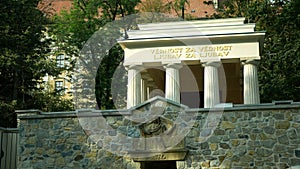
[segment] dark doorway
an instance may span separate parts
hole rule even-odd
[[[176,169],[176,161],[160,161],[158,162],[141,162],[141,169]]]

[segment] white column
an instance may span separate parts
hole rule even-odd
[[[259,61],[255,60],[246,60],[248,61],[243,61],[242,63],[244,67],[243,66],[244,76],[244,104],[258,104],[260,103],[259,90],[258,82],[257,67]]]
[[[213,62],[207,62],[203,63],[204,69],[204,108],[211,108],[220,103],[219,88],[218,72],[218,68],[221,64],[221,62],[219,61],[215,61]]]
[[[140,65],[131,65],[127,67],[128,73],[128,78],[127,95],[127,108],[130,108],[137,105],[141,103],[141,73],[142,66]]]
[[[179,74],[179,70],[182,66],[182,64],[180,63],[168,63],[170,64],[166,64],[164,67],[166,71],[165,89],[165,96],[166,98],[174,101],[180,103],[180,83]]]
[[[142,76],[141,83],[141,102],[143,102],[147,100],[147,92],[146,79],[145,80]]]
[[[150,93],[149,89],[149,85],[152,85],[150,84],[154,81],[153,80],[150,75],[146,72],[147,73],[143,73],[141,79],[142,77],[141,82],[141,100],[142,102],[148,100],[149,98],[149,93]]]

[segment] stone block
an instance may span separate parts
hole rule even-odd
[[[287,133],[288,137],[291,139],[295,139],[299,138],[299,137],[295,129],[290,129]]]
[[[226,121],[222,121],[221,124],[221,128],[225,130],[230,129],[234,129],[235,128],[235,124],[231,123],[233,122]]]
[[[221,140],[222,139],[218,136],[214,136],[214,135],[210,137],[209,137],[207,141],[209,142],[216,143],[220,142]]]
[[[202,151],[202,154],[205,155],[211,155],[211,150],[206,150]]]
[[[210,161],[206,161],[201,163],[201,167],[209,168],[210,166]]]
[[[200,146],[202,150],[208,150],[209,148],[209,144],[206,142],[202,143],[201,142]]]
[[[298,114],[293,116],[295,118],[293,120],[296,122],[300,123],[300,115]]]
[[[275,124],[275,128],[278,129],[288,129],[290,126],[290,122],[288,121],[276,121]]]
[[[97,156],[97,152],[96,151],[92,151],[90,152],[85,154],[85,157],[88,158],[95,158]]]
[[[251,156],[256,154],[257,153],[253,150],[249,150],[248,152],[249,156],[250,154]]]
[[[263,128],[263,131],[267,134],[274,134],[275,132],[275,128],[270,126],[267,126]]]
[[[232,167],[232,162],[230,160],[226,159],[221,163],[220,168],[223,169],[231,169]]]
[[[250,136],[251,141],[252,140],[256,140],[257,136],[257,134],[255,134],[251,133]]]
[[[291,158],[291,166],[300,166],[300,158]]]
[[[269,149],[273,148],[276,142],[275,140],[265,140],[260,143],[262,143],[262,147],[263,146],[266,148],[271,148]]]
[[[277,120],[284,120],[284,113],[280,112],[277,112],[273,114],[273,117]]]
[[[235,153],[240,156],[244,156],[246,154],[247,150],[247,146],[241,145],[242,146],[238,146]]]
[[[59,166],[64,166],[65,164],[65,159],[62,157],[58,157],[60,158],[56,159],[55,163]]]
[[[251,133],[256,133],[257,134],[262,132],[262,129],[255,128],[251,130]]]
[[[225,131],[220,129],[215,129],[214,134],[215,135],[224,135],[225,133]]]
[[[234,162],[239,162],[240,160],[240,156],[236,155],[235,155],[230,159]]]
[[[288,144],[289,142],[289,137],[288,139],[287,135],[283,135],[283,136],[278,137],[278,142],[282,144]]]
[[[275,144],[274,149],[273,149],[275,153],[279,153],[286,152],[286,150],[285,145]]]
[[[231,145],[235,147],[239,145],[240,144],[238,139],[233,139],[235,140],[231,140],[230,143]]]
[[[264,133],[260,133],[259,136],[260,141],[261,140],[265,140],[272,139],[272,136],[270,137],[271,136]]]
[[[214,143],[212,143],[210,145],[209,144],[210,150],[215,151],[218,149],[218,144]]]
[[[274,152],[272,150],[264,148],[258,148],[257,151],[256,150],[258,156],[264,157],[268,157]]]
[[[230,146],[226,143],[221,143],[220,142],[219,147],[225,149],[230,149]]]

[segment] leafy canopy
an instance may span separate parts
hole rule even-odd
[[[262,52],[259,68],[259,72],[260,94],[262,102],[270,102],[273,100],[289,100],[300,101],[300,81],[299,77],[300,59],[299,57],[300,53],[300,5],[300,0],[228,0],[223,4],[224,6],[220,10],[214,17],[246,17],[247,22],[251,22],[256,23],[256,31],[266,31],[266,34],[263,54]]]
[[[40,98],[36,98],[35,91],[39,89],[39,84],[43,81],[40,79],[47,74],[56,76],[60,71],[56,69],[55,63],[48,58],[50,40],[47,36],[47,31],[46,26],[50,22],[41,11],[37,9],[38,0],[9,0],[5,1],[0,1],[0,114],[7,118],[1,118],[6,127],[16,127],[16,121],[15,114],[12,112],[16,109],[23,109],[42,108],[35,104],[34,103]]]

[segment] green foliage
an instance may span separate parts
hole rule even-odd
[[[261,55],[261,59],[259,73],[259,78],[261,97],[262,102],[269,102],[273,100],[284,100],[291,99],[295,101],[300,101],[300,75],[299,71],[300,67],[300,20],[300,0],[229,0],[224,3],[224,7],[216,17],[246,17],[247,22],[256,22],[256,30],[261,31],[266,31],[266,34],[263,53]]]
[[[36,97],[33,96],[33,91],[38,89],[39,83],[42,83],[41,78],[47,74],[56,76],[61,71],[56,69],[56,63],[50,60],[48,55],[50,50],[49,45],[51,41],[46,35],[47,30],[46,25],[50,23],[41,11],[37,9],[38,0],[6,0],[4,1],[0,1],[0,112],[5,123],[1,123],[0,125],[6,127],[16,127],[16,116],[14,112],[15,109],[21,109],[42,108],[35,105],[35,101]]]
[[[15,109],[16,105],[17,107],[17,102],[16,100],[9,102],[8,103],[1,100],[0,101],[0,112],[1,116],[0,121],[0,126],[3,127],[15,128],[17,125],[17,120],[16,113],[14,113]]]
[[[289,1],[281,1],[282,3],[276,2],[267,7],[270,15],[264,15],[264,20],[259,20],[260,27],[266,29],[265,47],[260,66],[259,78],[261,86],[261,96],[263,101],[280,100],[285,100],[290,99],[296,101],[300,101],[300,72],[299,74],[300,66],[300,17],[300,2],[297,0],[293,0]]]
[[[47,112],[67,111],[69,111],[74,110],[74,106],[71,100],[70,99],[62,98],[56,91],[50,92],[51,91],[46,91],[36,90],[38,91],[34,91],[33,94],[32,93],[34,100],[33,98],[34,103],[32,104],[35,105],[31,108],[36,109],[38,109]]]
[[[162,3],[162,1],[160,0],[148,0],[150,1],[146,1],[140,4],[139,7],[138,7],[141,12],[145,12],[160,13],[169,13],[173,7],[173,3],[171,2],[166,3]]]
[[[172,9],[174,10],[178,17],[182,17],[180,18],[185,19],[185,7],[186,5],[190,5],[189,2],[189,0],[174,0],[172,3],[171,1],[172,5]]]
[[[123,50],[118,46],[111,48],[116,43],[116,39],[120,38],[120,28],[117,22],[123,20],[125,16],[132,14],[136,12],[135,7],[140,1],[138,0],[111,0],[107,1],[91,0],[87,1],[83,0],[73,0],[73,7],[70,11],[66,11],[53,19],[54,23],[52,27],[53,34],[57,37],[57,43],[62,50],[64,50],[67,55],[72,55],[76,56],[77,61],[84,65],[88,70],[87,74],[82,74],[81,80],[86,79],[90,79],[93,74],[88,74],[96,69],[97,75],[96,80],[96,92],[98,107],[102,109],[110,109],[115,107],[112,102],[111,85],[111,79],[116,68],[123,59]],[[84,89],[84,84],[78,88],[83,88],[82,97],[86,97],[83,99],[89,99],[90,95],[96,93],[89,93],[88,89]],[[95,65],[95,60],[99,60],[99,57],[103,57],[100,65]],[[114,20],[114,25],[109,25],[108,23],[113,22]],[[83,83],[89,83],[87,80]],[[117,29],[119,33],[115,33]],[[94,39],[90,37],[96,37]]]
[[[112,78],[114,74],[116,69],[123,60],[124,58],[124,53],[122,49],[119,45],[117,45],[110,49],[108,53],[103,59],[101,63],[101,66],[99,66],[96,78],[96,95],[97,103],[100,109],[113,109],[115,108],[114,101],[116,101],[116,96],[114,97],[113,98],[111,84],[112,86]],[[124,79],[119,78],[118,81],[118,86],[125,86],[124,83]],[[120,92],[123,92],[123,96],[126,92],[126,90],[117,87],[113,89],[119,90],[117,94]],[[127,84],[127,80],[125,83]],[[123,81],[123,85],[122,84]]]
[[[117,19],[136,12],[134,8],[139,2],[139,0],[113,0],[107,1],[91,0],[87,1],[83,0],[74,0],[73,5],[74,5],[70,11],[63,11],[61,14],[54,17],[54,23],[52,26],[54,35],[58,38],[58,42],[63,45],[61,47],[67,52],[73,54],[77,54],[78,56],[78,51],[74,51],[70,46],[78,48],[76,49],[81,49],[85,43],[93,34],[107,23],[113,21]]]

